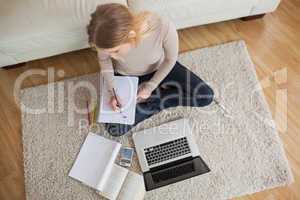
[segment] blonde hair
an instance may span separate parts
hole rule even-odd
[[[87,26],[88,38],[90,44],[103,49],[108,48],[112,48],[127,42],[139,43],[140,39],[156,28],[156,24],[151,24],[144,28],[143,29],[143,25],[148,18],[154,14],[147,12],[142,12],[134,14],[125,6],[120,4],[114,3],[110,3],[108,4],[104,4],[97,7],[95,12],[91,14],[91,19],[89,25]],[[128,36],[131,30],[135,31],[136,35],[134,38]]]

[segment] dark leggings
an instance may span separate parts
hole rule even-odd
[[[116,136],[121,136],[127,132],[136,125],[144,120],[161,111],[167,108],[179,106],[202,107],[209,105],[213,100],[214,93],[212,89],[202,80],[196,75],[178,62],[174,66],[171,71],[159,85],[157,88],[145,102],[138,103],[136,109],[135,123],[132,125],[126,125],[122,124],[110,123],[105,124],[105,128],[111,135]],[[141,76],[139,76],[139,84],[150,80],[155,72]],[[121,75],[120,73],[115,75]]]

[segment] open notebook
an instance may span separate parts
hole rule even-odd
[[[138,85],[138,78],[130,76],[114,76],[115,86],[115,91],[119,98],[122,104],[121,112],[117,111],[113,111],[109,103],[111,96],[107,88],[106,83],[102,77],[100,79],[101,83],[100,84],[101,88],[99,112],[97,122],[110,123],[114,123],[127,124],[132,125],[135,121],[135,116],[136,104]]]
[[[92,133],[89,133],[83,144],[75,162],[69,173],[69,176],[97,190],[100,194],[109,199],[114,200],[116,199],[121,200],[143,200],[145,193],[145,188],[143,178],[142,176],[130,171],[127,169],[117,165],[115,161],[121,148],[121,144]]]

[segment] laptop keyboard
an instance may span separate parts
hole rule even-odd
[[[168,142],[155,146],[149,147],[144,149],[147,162],[149,166],[165,161],[178,157],[191,153],[191,151],[186,137],[184,137]]]

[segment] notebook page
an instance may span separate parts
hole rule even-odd
[[[109,140],[101,136],[91,133],[89,133],[85,140],[77,157],[69,173],[69,176],[95,189],[97,189],[98,184],[105,174],[106,166],[116,159],[114,152],[116,149],[120,149],[121,144],[111,140]]]
[[[105,186],[106,182],[109,181],[111,174],[115,172],[111,172],[114,170],[116,170],[115,167],[116,169],[115,164],[116,166],[115,161],[117,157],[121,147],[121,144],[118,143],[118,145],[114,150],[111,157],[110,161],[108,163],[104,172],[104,174],[99,182],[97,186],[97,189],[100,191],[102,191],[104,186]]]
[[[118,164],[113,164],[113,166],[109,177],[100,192],[100,194],[107,198],[111,200],[113,200],[117,199],[118,195],[127,176],[128,172],[128,170],[127,169],[117,165]]]
[[[134,123],[135,119],[136,102],[138,86],[138,78],[129,76],[115,76],[115,84],[116,86],[115,91],[120,99],[122,106],[121,113],[118,111],[113,111],[109,103],[111,98],[111,96],[107,89],[106,83],[103,78],[100,79],[101,83],[100,106],[100,110],[97,122],[109,123],[113,123],[128,124],[132,125]]]
[[[126,178],[124,183],[119,194],[118,199],[119,200],[143,200],[146,192],[143,177],[135,172],[129,171]]]

